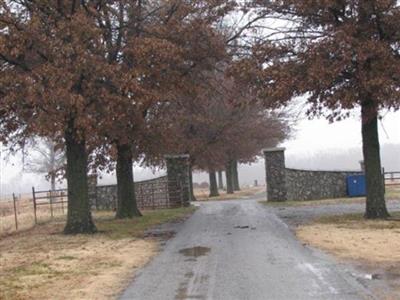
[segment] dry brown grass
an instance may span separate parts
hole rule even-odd
[[[257,187],[245,187],[243,188],[239,191],[237,191],[233,194],[227,194],[226,191],[219,191],[220,195],[221,196],[215,197],[209,197],[209,189],[194,189],[194,193],[197,200],[202,201],[226,200],[230,200],[244,198],[242,197],[252,196],[258,193],[260,193],[266,190],[266,186],[259,186]]]
[[[11,235],[0,240],[0,299],[114,299],[132,277],[135,271],[146,264],[158,250],[158,240],[153,238],[144,238],[143,234],[146,229],[157,224],[182,218],[193,211],[193,208],[181,208],[177,209],[145,212],[143,218],[131,220],[115,220],[112,213],[102,213],[96,216],[96,225],[101,233],[93,235],[85,235],[67,236],[62,234],[63,222],[52,222],[37,226],[33,229]]]
[[[33,202],[30,194],[25,194],[23,195],[18,195],[16,203],[17,220],[18,230],[26,230],[31,228],[35,225],[34,210]],[[8,235],[17,231],[15,222],[14,205],[12,199],[3,199],[0,202],[0,236]],[[52,220],[51,209],[49,204],[37,205],[37,218],[38,224]],[[59,218],[65,216],[67,211],[66,207],[67,203],[52,204],[53,218]],[[60,202],[60,199],[56,200]]]
[[[393,199],[400,199],[400,183],[397,183],[397,185],[387,185],[386,188],[386,198],[390,200]]]
[[[382,275],[394,289],[395,297],[400,297],[400,213],[396,213],[392,219],[388,220],[365,220],[361,214],[352,214],[341,216],[337,216],[323,217],[310,224],[300,226],[296,229],[296,233],[299,239],[308,244],[326,251],[342,259],[350,260],[359,264],[371,272],[375,272],[382,273]],[[392,299],[392,296],[388,295],[388,299]]]

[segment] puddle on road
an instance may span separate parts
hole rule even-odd
[[[239,225],[234,227],[236,229],[247,229],[250,227],[248,225],[242,226]]]
[[[257,228],[253,226],[246,225],[240,226],[242,225],[240,225],[234,226],[234,229],[247,229],[256,230]]]
[[[184,256],[197,258],[198,257],[205,256],[209,253],[211,249],[207,247],[197,246],[196,247],[181,249],[179,252],[179,253],[184,255]]]

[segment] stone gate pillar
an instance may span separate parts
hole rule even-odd
[[[265,158],[266,175],[267,193],[267,201],[287,201],[286,173],[285,175],[285,155],[284,157],[285,148],[271,148],[269,149],[265,149],[263,150]]]
[[[187,206],[190,205],[190,159],[189,155],[169,155],[165,157],[167,169],[168,186],[169,202],[171,207]]]

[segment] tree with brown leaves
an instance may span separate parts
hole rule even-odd
[[[163,102],[174,102],[177,96],[193,89],[193,78],[196,74],[214,67],[213,62],[224,58],[226,54],[222,37],[214,27],[215,23],[228,11],[230,7],[220,10],[221,1],[198,1],[194,2],[168,1],[153,2],[149,1],[117,1],[102,10],[99,20],[108,52],[107,58],[111,64],[121,64],[124,72],[136,78],[137,90],[128,92],[123,89],[113,87],[114,101],[104,108],[102,122],[98,125],[103,130],[102,134],[114,146],[117,164],[118,201],[117,218],[128,218],[141,215],[136,204],[133,184],[132,161],[146,154],[146,143],[157,141],[147,139],[152,118],[152,112]]]
[[[197,84],[197,94],[168,105],[160,112],[164,115],[160,120],[167,120],[168,129],[163,131],[167,139],[161,150],[176,153],[186,153],[190,155],[194,169],[208,171],[210,179],[210,196],[218,196],[218,189],[215,171],[225,168],[227,176],[227,193],[233,193],[238,183],[235,179],[235,165],[237,161],[246,162],[253,162],[263,148],[274,146],[286,138],[289,131],[287,122],[282,116],[267,110],[261,106],[252,103],[253,97],[241,87],[236,86],[233,79],[225,76],[220,72],[206,73]],[[174,137],[172,141],[167,138],[172,136]]]
[[[175,90],[190,89],[190,80],[182,80],[198,68],[208,68],[225,54],[224,45],[214,28],[216,23],[232,6],[224,1],[163,1],[159,2],[135,1],[43,1],[0,1],[0,61],[2,74],[0,81],[2,141],[9,144],[23,144],[24,139],[31,136],[47,137],[66,145],[68,194],[68,215],[65,233],[89,233],[97,231],[91,217],[87,183],[88,156],[94,157],[94,162],[104,164],[110,162],[106,158],[110,143],[116,147],[119,207],[117,217],[129,217],[140,214],[136,207],[134,198],[132,164],[134,150],[139,147],[137,141],[144,141],[140,137],[150,107],[155,103],[175,100]]]
[[[259,89],[259,96],[267,106],[286,105],[291,98],[297,96],[304,96],[310,105],[309,116],[324,115],[331,121],[340,120],[348,115],[349,111],[360,106],[363,147],[367,185],[366,218],[385,218],[389,216],[384,199],[384,183],[382,179],[378,130],[378,120],[383,109],[400,109],[400,50],[399,46],[400,8],[398,1],[390,0],[374,0],[358,1],[354,0],[304,1],[287,0],[279,1],[260,1],[254,0],[251,8],[263,19],[254,26],[257,37],[250,51],[251,55],[238,63],[235,70],[244,82],[253,82],[255,88]]]
[[[2,72],[0,83],[2,110],[7,117],[2,119],[2,139],[6,142],[14,142],[17,136],[20,140],[27,136],[37,135],[51,138],[58,143],[65,142],[67,163],[66,173],[68,188],[68,214],[65,233],[91,233],[96,231],[90,212],[87,181],[87,164],[88,158],[86,146],[97,126],[95,115],[96,107],[105,105],[107,91],[102,86],[106,77],[121,81],[126,80],[128,76],[115,76],[120,71],[119,66],[112,66],[104,62],[105,50],[102,44],[97,25],[93,16],[99,9],[98,1],[71,1],[67,2],[39,1],[0,1],[1,12],[0,23],[3,28],[0,35],[0,57]]]

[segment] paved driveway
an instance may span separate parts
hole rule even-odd
[[[360,283],[351,275],[353,271],[346,266],[337,263],[327,256],[303,246],[293,235],[286,225],[276,215],[272,209],[263,206],[255,199],[231,201],[203,203],[193,216],[180,226],[175,237],[168,242],[161,253],[147,266],[137,276],[121,297],[121,299],[155,300],[178,299],[214,299],[218,300],[271,299],[372,299]]]

